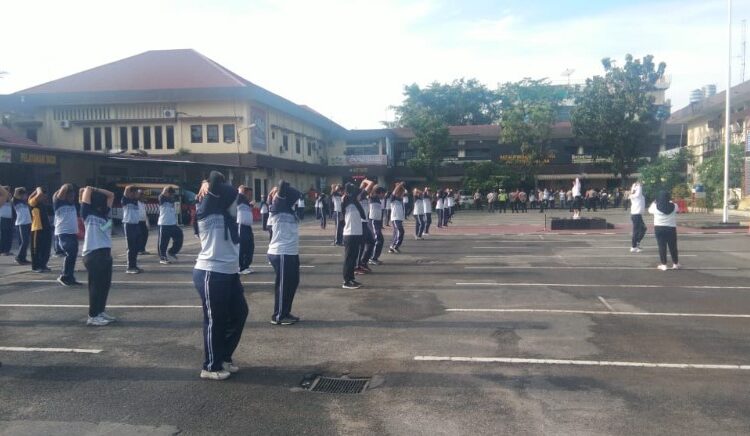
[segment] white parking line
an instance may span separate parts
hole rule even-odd
[[[642,362],[604,361],[580,360],[546,359],[517,358],[509,357],[468,357],[446,356],[415,356],[414,361],[453,362],[482,363],[498,363],[532,365],[555,365],[588,366],[624,367],[647,368],[676,369],[697,369],[720,370],[750,370],[750,365],[726,364],[705,364],[683,363],[664,363]]]
[[[464,266],[464,269],[559,269],[582,270],[650,270],[657,271],[657,269],[653,267],[621,266]],[[740,269],[735,267],[705,267],[687,268],[683,267],[682,270],[694,270],[698,271],[715,270],[723,270],[734,271]]]
[[[121,284],[144,285],[192,285],[195,284],[191,281],[180,282],[174,281],[112,281],[111,284]],[[242,281],[242,284],[251,285],[263,285],[274,284],[274,281],[264,281],[252,282]],[[57,280],[30,280],[23,283],[57,283]],[[87,284],[87,281],[82,281],[81,284]]]
[[[456,286],[478,286],[501,287],[511,287],[515,286],[522,287],[569,287],[592,288],[667,288],[690,289],[705,289],[750,290],[750,286],[730,286],[708,285],[674,285],[670,286],[660,285],[634,284],[582,284],[560,283],[508,283],[486,282],[457,282]]]
[[[45,352],[68,353],[74,353],[97,354],[103,351],[99,349],[88,349],[66,348],[49,348],[27,347],[0,347],[0,351],[15,352]]]
[[[551,258],[590,258],[599,257],[596,255],[562,255],[560,254],[552,255],[522,254],[515,254],[511,255],[468,255],[463,257],[468,258],[503,258],[528,257]],[[606,258],[632,258],[637,259],[639,256],[643,258],[643,255],[632,254],[628,255],[607,255]],[[679,257],[697,257],[697,254],[686,254],[680,253]]]
[[[685,317],[708,318],[732,318],[743,319],[750,318],[750,314],[722,314],[700,313],[681,313],[659,312],[615,312],[607,303],[606,305],[611,311],[579,310],[555,309],[463,309],[459,308],[455,309],[446,309],[446,312],[475,312],[480,313],[484,312],[489,313],[531,313],[554,314],[569,314],[592,315],[641,316],[666,317]]]
[[[117,308],[124,309],[128,308],[143,309],[189,309],[200,308],[203,306],[197,305],[110,305],[106,308]],[[0,307],[19,308],[88,308],[88,305],[68,304],[0,304]]]

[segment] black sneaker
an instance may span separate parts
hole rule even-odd
[[[56,281],[63,286],[68,287],[72,286],[72,284],[61,276],[57,278]]]
[[[273,325],[290,325],[294,324],[299,321],[299,318],[295,317],[286,316],[277,321],[272,318],[270,322]]]
[[[396,253],[399,254],[401,253],[399,248],[398,247],[394,247],[393,250],[395,250]]]
[[[343,289],[359,289],[361,286],[362,285],[355,281],[346,281],[342,286]]]
[[[124,271],[128,274],[139,274],[143,272],[144,271],[140,268],[136,267],[137,268],[129,268]]]
[[[21,265],[28,265],[32,262],[25,260],[16,259],[15,262],[16,264]]]
[[[351,282],[357,286],[362,287],[363,285],[363,284],[355,280],[354,280]]]

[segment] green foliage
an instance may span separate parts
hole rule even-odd
[[[699,178],[699,182],[704,185],[706,193],[706,207],[710,209],[723,206],[724,168],[724,158],[723,147],[718,152],[711,156],[703,159],[703,161],[697,168],[697,173]],[[729,167],[729,188],[736,188],[742,186],[744,166],[744,160],[745,152],[742,144],[733,144],[730,146]]]
[[[510,189],[520,186],[522,177],[519,173],[509,166],[494,162],[489,161],[485,162],[470,163],[465,165],[465,175],[463,181],[463,186],[471,192],[478,190],[485,192],[501,188]]]
[[[665,115],[663,108],[655,104],[652,93],[658,80],[664,75],[666,63],[655,65],[651,55],[645,56],[641,61],[628,54],[623,67],[617,67],[611,59],[606,58],[601,61],[606,74],[587,79],[586,84],[576,100],[577,104],[570,115],[576,137],[592,145],[594,157],[611,159],[609,166],[612,172],[620,175],[624,184],[628,175],[633,173],[638,166],[640,158],[658,130],[661,120]]]
[[[673,198],[686,198],[685,195],[675,196],[674,194],[684,192],[680,190],[675,191],[676,188],[681,186],[683,189],[687,189],[687,182],[686,169],[691,157],[685,149],[681,149],[678,153],[672,156],[660,156],[650,163],[640,167],[639,171],[641,174],[644,195],[649,199],[653,199],[659,191],[673,192]]]
[[[446,84],[435,82],[423,89],[416,84],[405,86],[403,94],[405,98],[401,105],[394,107],[397,120],[393,123],[388,123],[390,127],[411,127],[415,123],[419,123],[425,111],[445,125],[468,125],[491,124],[497,121],[499,115],[500,103],[498,94],[475,79],[462,79]]]
[[[438,169],[442,160],[445,148],[450,144],[449,131],[448,127],[439,119],[431,113],[423,110],[421,113],[412,116],[409,127],[414,131],[415,138],[411,140],[409,145],[415,151],[415,157],[408,162],[409,167],[413,169],[416,173],[426,178],[428,183],[432,184],[436,181]]]
[[[553,153],[548,149],[552,126],[554,125],[559,104],[566,96],[567,92],[566,88],[552,85],[547,79],[534,79],[526,78],[518,82],[508,82],[500,87],[499,92],[502,97],[502,115],[501,119],[502,133],[502,141],[507,144],[519,146],[524,158],[525,171],[532,175],[536,173],[538,168],[554,157]]]

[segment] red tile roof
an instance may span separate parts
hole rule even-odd
[[[64,93],[174,89],[187,89],[243,87],[251,83],[192,49],[181,49],[179,50],[162,50],[150,51],[97,67],[56,80],[17,92],[19,94]]]
[[[6,127],[0,126],[0,143],[11,145],[36,146],[41,147],[41,145],[25,137],[20,135],[16,132]]]

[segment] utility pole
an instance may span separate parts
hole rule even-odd
[[[728,223],[729,178],[729,154],[731,139],[731,83],[732,61],[732,0],[728,0],[728,42],[727,46],[728,54],[727,79],[725,110],[725,139],[724,162],[724,189],[723,194],[724,198],[723,205],[723,216],[722,223]]]

